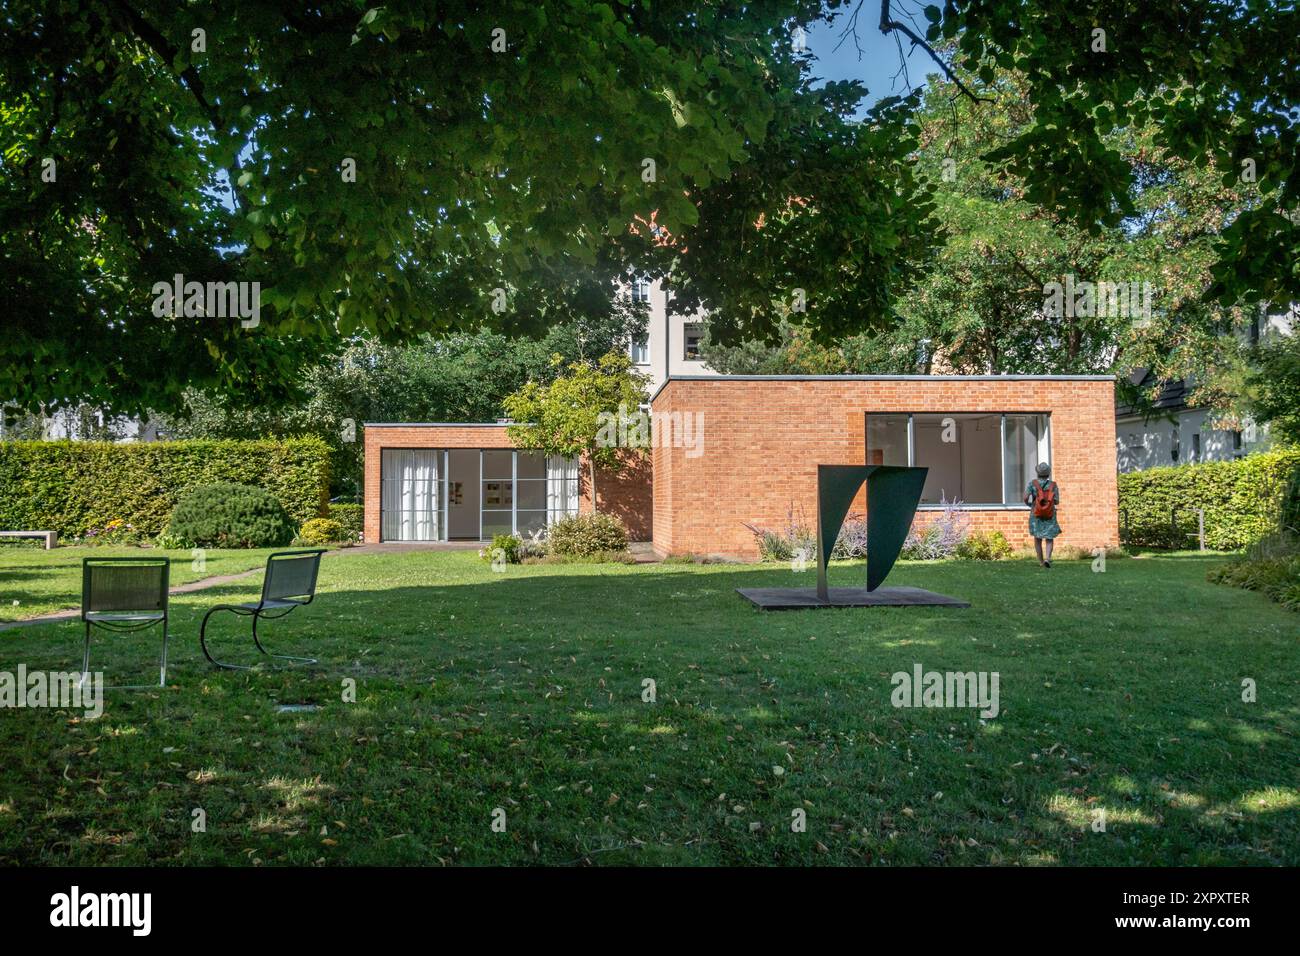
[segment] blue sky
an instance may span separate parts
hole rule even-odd
[[[842,43],[840,35],[852,7],[848,7],[832,24],[820,24],[807,35],[808,50],[815,57],[814,74],[824,80],[858,79],[868,88],[869,94],[864,103],[865,107],[884,97],[906,93],[908,89],[905,77],[894,75],[899,72],[900,60],[895,34],[883,35],[878,27],[878,7],[864,3],[857,25],[858,44],[861,48],[861,58],[851,36]],[[923,87],[928,74],[938,70],[928,54],[919,47],[913,48],[907,38],[899,36],[907,62],[908,76],[913,87]],[[916,32],[923,35],[924,23]]]

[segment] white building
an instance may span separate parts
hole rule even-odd
[[[638,371],[649,377],[648,392],[651,396],[669,376],[718,374],[698,359],[699,344],[704,332],[703,313],[681,314],[674,312],[671,292],[659,281],[638,280],[632,284],[630,293],[635,300],[649,303],[646,339],[632,343],[629,352]]]
[[[1154,403],[1155,413],[1145,419],[1132,405],[1118,404],[1116,410],[1117,469],[1122,472],[1189,463],[1229,460],[1269,448],[1268,428],[1246,420],[1237,428],[1217,427],[1212,411],[1189,404],[1196,382],[1179,379],[1164,383]],[[1293,305],[1287,313],[1273,314],[1262,308],[1243,334],[1253,345],[1277,335],[1291,335],[1300,316],[1300,305]],[[1159,384],[1148,368],[1138,368],[1130,376],[1130,382],[1144,391]]]

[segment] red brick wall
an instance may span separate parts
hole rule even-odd
[[[782,529],[792,505],[815,528],[817,464],[865,464],[865,412],[1050,412],[1054,475],[1062,489],[1060,544],[1090,547],[1118,545],[1117,491],[1112,380],[978,380],[974,379],[886,380],[752,380],[748,379],[671,380],[653,400],[654,413],[704,413],[703,455],[691,458],[683,447],[654,449],[653,542],[658,554],[702,553],[754,558],[759,554],[752,535],[741,522]],[[1003,531],[1014,545],[1029,544],[1027,508],[969,511],[974,529]],[[852,511],[865,512],[865,495],[860,493]],[[934,513],[920,512],[922,522]]]
[[[596,481],[600,510],[619,517],[627,527],[632,541],[651,541],[653,526],[652,464],[647,455],[627,455],[621,472],[615,476],[603,468],[597,467]],[[584,456],[581,475],[579,512],[584,514],[591,511],[591,496],[588,464]]]
[[[513,448],[504,426],[471,426],[450,424],[425,426],[399,425],[369,425],[364,428],[365,454],[365,542],[377,542],[380,538],[380,510],[381,448]],[[632,540],[649,540],[651,532],[651,482],[652,470],[648,461],[641,461],[615,477],[603,469],[597,471],[597,491],[601,509],[620,517],[628,526]],[[581,471],[579,511],[584,514],[592,510],[589,473],[584,459]]]

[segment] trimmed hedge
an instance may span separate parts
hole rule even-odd
[[[1300,449],[1284,449],[1250,455],[1236,460],[1157,468],[1118,475],[1121,535],[1126,544],[1160,548],[1195,548],[1196,515],[1190,511],[1179,511],[1177,533],[1171,526],[1171,508],[1205,508],[1206,547],[1217,550],[1239,550],[1277,530],[1284,494],[1300,465]]]
[[[338,522],[343,532],[343,540],[360,541],[362,536],[364,524],[364,506],[356,503],[332,503],[329,507],[328,517]]]
[[[330,449],[321,439],[311,437],[281,440],[192,440],[145,443],[0,441],[0,529],[56,531],[62,539],[77,537],[119,518],[133,525],[141,534],[153,537],[164,529],[181,492],[198,485],[226,482],[259,486],[273,493],[297,524],[323,513],[328,503]]]

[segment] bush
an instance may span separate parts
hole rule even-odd
[[[944,510],[919,528],[915,519],[900,553],[901,558],[914,560],[933,560],[953,557],[970,535],[968,516],[960,512],[961,502],[940,498]]]
[[[974,560],[998,560],[1010,557],[1013,553],[1013,548],[1001,531],[996,530],[991,532],[973,532],[963,541],[958,544],[955,550],[955,555],[960,558]]]
[[[1300,611],[1300,536],[1289,530],[1282,530],[1251,545],[1246,555],[1228,563],[1208,570],[1206,577],[1211,582],[1260,592],[1289,610]]]
[[[1119,475],[1119,495],[1121,531],[1125,544],[1158,548],[1186,548],[1195,546],[1196,515],[1188,510],[1179,512],[1177,530],[1171,526],[1171,508],[1204,508],[1207,547],[1216,550],[1240,550],[1279,528],[1288,487],[1300,465],[1300,449],[1284,449],[1250,455],[1239,460],[1172,466],[1128,473]]]
[[[602,552],[624,552],[628,543],[628,532],[626,527],[616,516],[600,513],[588,514],[563,518],[550,526],[548,536],[548,547],[550,555],[590,556]]]
[[[91,529],[101,529],[118,518],[141,536],[151,539],[163,531],[179,498],[190,488],[220,481],[263,487],[276,496],[293,520],[299,523],[324,513],[329,487],[329,448],[316,437],[284,440],[197,440],[137,443],[0,441],[0,528],[55,530],[61,538],[81,538]]]
[[[849,515],[842,525],[831,554],[832,560],[843,560],[857,558],[865,558],[867,553],[867,526],[865,518],[857,515]]]
[[[178,501],[160,541],[164,546],[185,548],[200,547],[247,548],[285,546],[293,540],[295,533],[294,522],[278,499],[264,488],[224,482],[198,486],[190,490]]]
[[[341,526],[343,537],[338,540],[361,541],[363,537],[364,521],[364,505],[352,503],[332,503],[329,507],[329,517],[337,522]]]
[[[492,539],[490,546],[479,551],[479,556],[485,560],[495,563],[499,558],[509,564],[520,564],[522,541],[517,537],[510,534],[496,534]]]
[[[345,540],[345,532],[340,522],[331,518],[313,518],[303,523],[297,537],[297,543],[313,546],[325,545]]]
[[[80,539],[78,543],[87,546],[105,546],[126,545],[139,543],[146,537],[131,524],[119,518],[115,518],[106,523],[103,527],[87,529]]]
[[[769,529],[747,523],[742,523],[754,536],[759,550],[760,560],[784,562],[792,560],[798,552],[802,552],[808,560],[815,560],[816,552],[816,542],[815,533],[808,525],[801,511],[796,517],[795,507],[792,502],[788,510],[786,525],[783,530]]]

